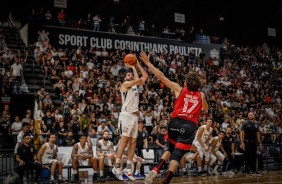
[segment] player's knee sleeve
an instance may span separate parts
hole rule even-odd
[[[222,154],[219,155],[219,156],[221,160],[221,162],[223,162],[225,158],[226,157]]]
[[[215,163],[216,159],[216,157],[215,156],[211,154],[210,158],[211,156],[210,164],[211,166]]]
[[[210,153],[208,152],[204,152],[205,160],[207,163],[210,159]]]
[[[180,161],[184,155],[187,151],[179,149],[180,148],[175,148],[174,152],[172,153],[171,160],[174,160],[178,162],[179,164],[180,162]]]

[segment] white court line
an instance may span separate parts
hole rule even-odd
[[[200,183],[204,183],[209,182],[207,183],[214,182],[225,181],[240,180],[240,179],[244,180],[255,179],[259,179],[263,177],[263,178],[276,177],[281,177],[277,175],[271,175],[273,176],[269,176],[253,177],[247,177],[247,176],[240,178],[242,177],[236,178],[227,178],[219,180],[220,179],[214,179],[210,178],[210,179],[205,181],[199,180],[201,181],[185,182],[181,182],[181,184],[191,184]],[[178,183],[171,183],[174,184],[180,184]],[[282,184],[282,182],[277,182],[280,183]],[[269,183],[273,183],[275,182],[271,182]],[[267,182],[262,182],[265,183]]]

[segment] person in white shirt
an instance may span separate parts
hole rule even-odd
[[[104,166],[106,165],[112,167],[115,162],[116,156],[113,143],[109,140],[109,131],[104,131],[103,134],[102,139],[101,139],[97,142],[96,149],[96,158],[98,159],[99,163],[100,177],[100,181],[103,182],[105,181],[104,170]]]
[[[19,58],[13,58],[17,61],[11,66],[10,73],[10,77],[11,75],[14,79],[15,80],[19,82],[21,82],[23,74],[23,68],[21,64],[20,65],[20,61]]]
[[[221,126],[223,131],[225,132],[227,128],[229,125],[229,119],[227,118],[225,118],[224,121]]]
[[[131,71],[126,72],[124,77],[124,81],[121,85],[120,89],[122,100],[122,107],[121,112],[119,116],[119,120],[118,129],[120,130],[121,142],[117,151],[116,164],[112,171],[116,178],[122,177],[121,164],[120,159],[121,161],[125,147],[129,144],[130,146],[128,152],[128,157],[126,169],[122,171],[130,180],[135,181],[131,168],[136,147],[136,140],[138,132],[138,121],[139,101],[139,97],[138,86],[143,85],[147,79],[148,75],[136,58],[137,63],[134,65],[126,65],[132,69],[132,73]],[[140,70],[142,76],[143,77],[139,78],[136,67]]]
[[[79,178],[78,173],[78,167],[79,165],[84,166],[91,165],[93,169],[93,182],[97,180],[97,171],[98,169],[97,160],[94,156],[91,143],[87,142],[87,136],[85,135],[80,135],[79,142],[75,144],[74,144],[72,152],[73,171],[74,175],[74,181],[75,183],[78,182]]]
[[[116,78],[119,74],[119,71],[116,64],[115,63],[112,67],[111,65],[110,72],[110,73],[114,75]]]
[[[38,158],[39,162],[45,166],[50,166],[51,175],[50,182],[51,183],[55,183],[55,179],[54,177],[56,169],[58,169],[59,177],[59,183],[62,182],[63,182],[62,170],[63,166],[61,162],[58,159],[57,152],[58,154],[58,149],[56,143],[55,145],[56,139],[56,135],[54,134],[50,134],[49,137],[49,142],[48,142],[41,146],[38,153]]]
[[[103,134],[105,131],[109,131],[110,135],[110,139],[112,136],[111,132],[109,128],[110,127],[108,127],[105,119],[100,119],[102,120],[98,120],[100,121],[100,125],[98,126],[97,131],[99,138],[102,138]]]
[[[223,162],[225,158],[224,154],[219,150],[221,149],[222,151],[222,140],[225,135],[226,134],[222,131],[219,131],[218,134],[218,136],[214,137],[210,140],[210,151],[211,155],[210,166],[212,166],[217,160],[217,163],[214,168],[213,167],[212,173],[218,175],[220,174],[217,169]]]
[[[208,142],[212,134],[213,130],[211,126],[212,126],[212,121],[213,120],[209,119],[205,122],[205,124],[200,126],[196,133],[195,139],[194,140],[192,144],[192,150],[197,153],[198,153],[197,159],[198,173],[199,176],[203,176],[207,175],[208,168],[208,164],[210,157],[209,149],[209,145]],[[204,171],[202,171],[202,162],[204,158],[205,160]]]
[[[12,124],[11,127],[11,131],[12,135],[16,135],[21,131],[22,127],[22,122],[20,120],[19,116],[15,116],[15,120]]]

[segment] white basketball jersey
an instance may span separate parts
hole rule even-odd
[[[122,98],[122,107],[121,112],[126,112],[131,113],[138,112],[139,110],[138,106],[139,104],[139,94],[138,89],[136,85],[133,85],[129,90],[125,92],[121,92]]]
[[[222,140],[220,140],[219,141],[218,136],[214,137],[210,140],[210,142],[211,144],[214,139],[215,139],[216,142],[217,140],[215,151],[219,150],[219,149],[221,145]]]
[[[89,154],[89,149],[88,144],[86,141],[85,146],[84,148],[81,147],[80,142],[77,143],[78,147],[78,153],[76,154],[79,154],[88,156]]]
[[[211,135],[213,130],[212,130],[211,126],[208,132],[206,125],[203,125],[204,130],[200,139],[201,139],[202,142],[205,143],[210,135]],[[197,138],[199,132],[199,128],[198,131],[196,133],[195,138],[193,142],[193,144],[197,147],[201,147],[201,146]]]
[[[42,159],[42,163],[45,164],[49,164],[50,162],[50,160],[54,159],[54,157],[57,152],[57,147],[58,146],[54,145],[53,149],[51,149],[49,143],[45,143],[46,147],[46,148],[43,154]]]
[[[103,143],[103,139],[102,139],[98,141],[97,146],[98,147],[100,148],[101,153],[106,154],[111,154],[111,147],[114,145],[110,142],[112,141],[108,141],[106,145]]]

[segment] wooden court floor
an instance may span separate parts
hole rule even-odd
[[[267,172],[263,172],[261,177],[249,177],[244,173],[232,176],[207,176],[203,177],[197,176],[190,176],[186,178],[181,177],[174,177],[171,182],[171,184],[282,184],[282,171],[265,171]],[[95,184],[99,183],[104,184],[145,184],[144,180],[136,180],[135,182],[127,181],[109,181],[101,183],[102,182],[92,182],[90,178],[90,176],[88,181],[87,179],[88,184]],[[154,184],[161,184],[163,179],[164,178],[156,178],[153,183]],[[49,183],[49,181],[41,181],[40,184],[45,184]],[[81,180],[80,184],[84,184],[86,180]],[[32,183],[33,182],[28,182],[28,184]]]
[[[204,177],[196,176],[190,176],[186,178],[180,177],[176,177],[172,179],[171,184],[282,184],[282,171],[267,171],[269,172],[264,172],[261,177],[249,177],[244,173],[232,176],[208,176]],[[109,182],[105,182],[105,184],[123,184],[145,184],[144,180],[137,180],[134,182],[130,182],[126,181],[122,182],[115,181]],[[154,184],[161,184],[163,179],[164,178],[156,178],[153,183]]]

